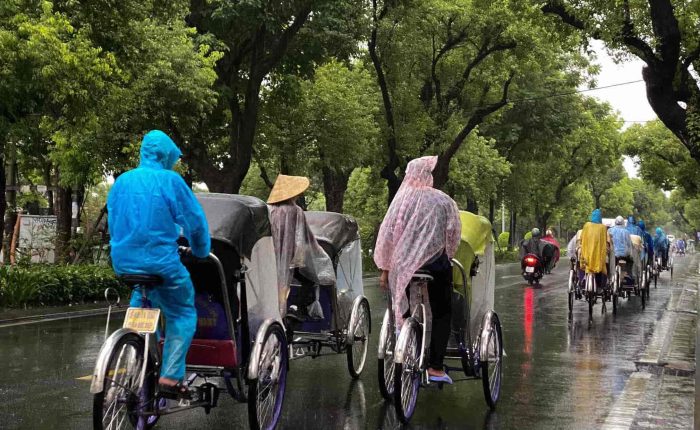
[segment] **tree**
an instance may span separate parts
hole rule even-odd
[[[600,209],[603,196],[625,177],[626,179],[627,175],[623,165],[621,159],[617,159],[617,162],[613,161],[614,164],[608,168],[598,169],[595,173],[588,176],[588,184],[595,207]]]
[[[655,121],[642,125],[636,124],[627,129],[624,134],[623,152],[633,158],[639,169],[639,173],[642,178],[662,189],[669,190],[680,187],[690,194],[696,194],[700,192],[700,180],[697,175],[700,171],[697,163],[689,154],[687,150],[675,136],[659,121]]]
[[[325,55],[326,48],[338,42],[337,37],[319,37],[334,32],[342,39],[348,22],[354,23],[360,5],[354,2],[297,0],[282,2],[238,2],[193,0],[188,20],[204,38],[220,45],[224,54],[216,66],[219,101],[215,112],[202,124],[209,132],[184,147],[187,157],[194,169],[213,191],[233,193],[238,191],[249,169],[255,150],[254,142],[257,132],[263,82],[275,71],[304,74],[312,70],[314,62]]]
[[[376,120],[379,110],[378,97],[371,76],[361,63],[355,63],[349,67],[332,59],[315,70],[313,78],[295,81],[299,91],[288,90],[272,95],[261,116],[261,131],[259,139],[259,158],[269,160],[265,164],[268,172],[280,171],[284,173],[303,173],[314,177],[320,171],[327,211],[343,212],[343,202],[350,175],[355,168],[367,165],[371,155],[377,153],[376,144],[379,131]]]
[[[684,144],[693,159],[700,161],[700,91],[694,70],[700,70],[700,40],[697,29],[699,2],[695,0],[688,1],[654,0],[639,2],[624,0],[617,2],[598,0],[587,2],[578,2],[559,0],[550,0],[541,8],[545,13],[558,16],[566,25],[581,31],[584,36],[601,40],[621,58],[627,55],[633,55],[644,61],[643,78],[646,84],[647,98],[652,108],[666,127]]]
[[[527,76],[558,55],[559,51],[550,44],[544,49],[543,38],[553,36],[535,10],[526,5],[509,2],[438,1],[412,2],[373,0],[372,5],[373,25],[368,46],[384,106],[386,154],[382,177],[387,180],[390,199],[398,189],[400,179],[398,171],[409,159],[426,154],[435,154],[440,157],[433,173],[436,187],[442,187],[448,182],[451,162],[469,135],[494,114],[508,105],[509,90],[516,75]]]

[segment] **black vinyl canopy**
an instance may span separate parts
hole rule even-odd
[[[213,240],[223,241],[235,248],[239,255],[250,258],[255,243],[263,237],[271,235],[270,222],[266,203],[255,197],[231,194],[203,193],[196,194],[208,221],[210,234]]]
[[[350,216],[334,212],[312,211],[307,211],[305,214],[308,225],[317,240],[330,244],[337,255],[345,246],[359,238],[359,231],[357,222]]]

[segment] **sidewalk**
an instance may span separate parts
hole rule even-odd
[[[631,395],[629,404],[623,406],[623,412],[608,418],[605,428],[660,429],[693,429],[695,408],[700,406],[696,403],[695,386],[696,364],[696,338],[698,334],[698,312],[700,308],[698,297],[698,287],[700,283],[700,276],[698,269],[699,258],[693,257],[687,269],[674,276],[671,287],[671,296],[665,311],[656,325],[651,341],[636,363],[637,371],[630,376]]]

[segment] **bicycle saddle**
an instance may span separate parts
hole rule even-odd
[[[157,275],[128,274],[126,275],[122,275],[118,277],[123,283],[132,288],[140,286],[141,287],[146,287],[146,288],[158,286],[163,284],[163,278]]]

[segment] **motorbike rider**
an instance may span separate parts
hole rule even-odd
[[[662,268],[667,268],[669,248],[669,241],[662,228],[657,226],[656,230],[656,234],[654,238],[653,246],[655,255],[660,256],[662,261]]]
[[[107,202],[112,264],[117,275],[133,274],[158,275],[163,279],[163,285],[154,287],[147,297],[154,307],[160,308],[165,316],[167,332],[163,349],[163,359],[159,382],[159,394],[169,398],[190,399],[189,389],[183,384],[186,355],[195,332],[197,323],[197,314],[194,303],[194,290],[189,273],[180,260],[177,241],[181,234],[188,240],[193,255],[200,258],[208,257],[210,250],[210,238],[208,226],[204,213],[194,194],[180,175],[173,170],[182,153],[171,139],[162,131],[155,130],[147,133],[143,138],[140,151],[140,163],[138,167],[119,176],[109,194]],[[143,307],[143,300],[140,290],[133,290],[130,307]]]
[[[450,260],[455,255],[460,241],[461,223],[456,203],[444,193],[434,188],[432,172],[438,161],[437,156],[429,156],[411,160],[406,169],[406,174],[398,191],[390,205],[379,230],[374,256],[374,261],[381,271],[380,287],[390,289],[393,299],[397,329],[410,312],[406,289],[416,271],[422,267],[430,272],[434,279],[427,285],[432,317],[432,330],[428,374],[431,381],[453,383],[444,368],[443,363],[451,330],[452,270]]]
[[[627,262],[627,266],[626,270],[630,277],[632,277],[632,266],[633,262],[631,258],[629,258],[633,249],[633,246],[630,233],[624,226],[624,220],[622,216],[618,216],[615,220],[615,224],[609,231],[612,238],[614,253],[616,260],[624,258]]]
[[[550,265],[547,272],[551,274],[551,270],[555,267],[559,260],[560,256],[560,245],[557,239],[555,238],[553,230],[550,227],[546,232],[546,233],[542,240],[551,244],[555,247],[553,256],[550,261]]]

